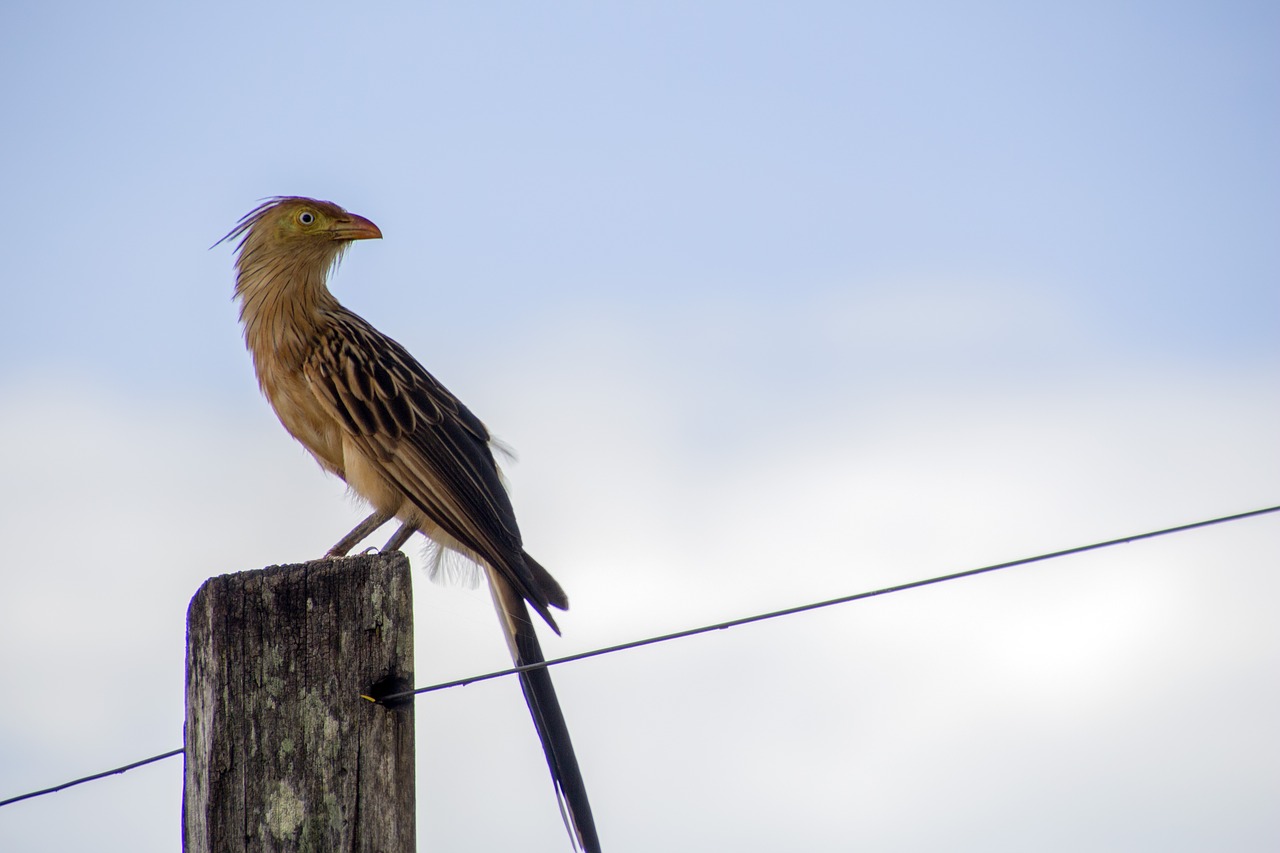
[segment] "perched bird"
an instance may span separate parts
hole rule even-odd
[[[567,609],[567,596],[551,575],[524,550],[512,505],[503,485],[486,426],[396,342],[338,303],[327,287],[327,277],[352,241],[382,237],[377,225],[330,202],[280,196],[264,203],[242,218],[224,240],[241,238],[236,250],[236,293],[246,343],[262,390],[285,428],[329,471],[342,478],[356,494],[372,505],[373,513],[331,549],[328,556],[340,556],[394,517],[402,524],[385,549],[398,549],[415,532],[421,532],[442,548],[462,555],[483,567],[516,666],[544,661],[526,602],[559,634],[549,608]],[[518,676],[541,741],[565,820],[574,844],[591,853],[600,849],[589,801],[562,712],[548,671],[543,667]]]

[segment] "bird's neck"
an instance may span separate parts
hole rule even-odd
[[[265,257],[248,253],[239,259],[235,293],[240,305],[240,316],[247,346],[260,368],[265,358],[288,369],[299,369],[324,323],[341,306],[327,289],[326,280],[334,258]]]

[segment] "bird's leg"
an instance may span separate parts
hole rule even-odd
[[[387,552],[399,550],[417,530],[416,525],[412,522],[405,522],[401,526],[381,550]]]
[[[346,556],[352,547],[391,519],[393,513],[376,511],[335,544],[326,554],[326,558],[334,558]]]

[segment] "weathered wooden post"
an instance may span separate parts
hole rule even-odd
[[[404,554],[394,552],[263,569],[209,579],[196,593],[188,612],[183,836],[185,853],[228,853],[234,851],[360,851],[367,853],[409,853],[415,849],[414,727],[411,701],[389,708],[360,697],[392,694],[413,685],[411,570]]]

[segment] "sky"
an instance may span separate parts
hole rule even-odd
[[[552,656],[1280,503],[1280,12],[1272,3],[1083,3],[221,3],[5,3],[0,10],[0,220],[5,308],[0,358],[0,800],[180,747],[186,604],[208,576],[318,558],[363,512],[283,431],[258,393],[231,299],[232,250],[213,244],[264,197],[290,193],[329,199],[378,223],[385,239],[355,245],[331,285],[340,300],[406,346],[519,454],[507,472],[527,547],[561,581],[573,603],[543,647]],[[1280,848],[1279,516],[1265,516],[572,664],[554,671],[606,850],[1264,851]],[[569,850],[534,731],[512,680],[438,692],[416,703],[419,850]],[[0,850],[171,851],[180,844],[180,758],[0,810]],[[503,668],[508,659],[487,593],[431,581],[415,571],[417,679],[421,685]]]

